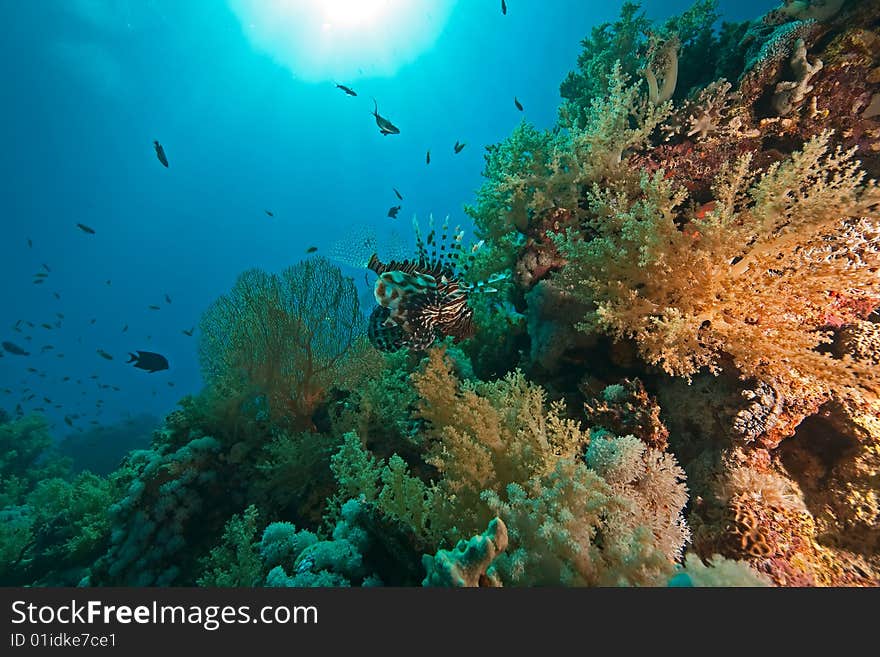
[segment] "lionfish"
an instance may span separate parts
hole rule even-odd
[[[374,251],[366,266],[378,275],[374,288],[374,295],[377,305],[369,317],[368,334],[370,342],[380,351],[397,351],[405,347],[417,351],[426,350],[435,340],[450,336],[457,342],[474,335],[473,310],[468,304],[468,296],[476,291],[495,292],[491,284],[508,277],[508,274],[493,275],[489,279],[472,284],[465,283],[463,279],[474,260],[474,255],[483,245],[482,240],[472,246],[466,258],[462,258],[462,241],[464,233],[457,226],[449,241],[448,218],[443,223],[438,241],[431,216],[428,237],[423,241],[417,220],[413,220],[417,251],[415,259],[381,261]]]

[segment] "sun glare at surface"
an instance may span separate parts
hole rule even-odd
[[[312,4],[316,6],[317,10],[323,12],[326,21],[332,24],[358,26],[370,23],[383,18],[392,3],[387,0],[312,0]]]
[[[290,68],[297,77],[309,81],[338,80],[354,80],[361,77],[390,76],[433,46],[443,29],[456,0],[229,0],[230,5],[254,47],[269,54],[280,63]]]

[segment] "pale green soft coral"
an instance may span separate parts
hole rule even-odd
[[[34,520],[27,506],[8,506],[0,510],[0,582],[8,583],[12,581],[11,574],[19,565],[21,561],[25,556],[28,548],[33,542],[33,534],[32,529]]]
[[[308,530],[299,530],[290,522],[277,522],[267,525],[258,541],[258,510],[252,505],[241,514],[233,516],[227,523],[222,540],[202,562],[204,573],[198,580],[198,585],[228,587],[241,586],[250,587],[265,584],[269,586],[346,586],[365,583],[376,584],[380,579],[373,574],[369,574],[363,562],[362,552],[369,547],[369,535],[357,524],[363,500],[349,500],[340,508],[340,518],[330,539],[323,539]]]
[[[255,538],[259,514],[255,506],[251,505],[240,515],[233,516],[226,524],[220,545],[212,549],[207,557],[202,560],[204,574],[196,580],[199,586],[229,587],[249,587],[257,585],[262,580],[262,564],[256,549]]]
[[[536,202],[536,195],[543,199],[547,194],[546,183],[553,173],[555,154],[566,138],[562,135],[537,129],[523,120],[506,139],[498,144],[487,147],[483,175],[487,180],[477,193],[476,206],[466,206],[465,211],[475,219],[479,236],[485,239],[496,240],[514,228],[524,233],[529,224],[529,212]]]
[[[645,146],[651,134],[671,114],[672,102],[648,103],[638,82],[634,84],[618,62],[609,71],[607,94],[596,98],[587,109],[565,104],[561,109],[557,127],[552,131],[539,131],[523,121],[503,143],[489,147],[483,174],[486,180],[478,192],[476,205],[465,208],[475,221],[481,237],[509,259],[518,241],[503,237],[514,231],[529,235],[534,220],[557,208],[567,210],[574,217],[580,217],[583,188],[600,182],[619,179],[627,174],[623,163],[627,156]]]
[[[684,83],[678,86],[677,96],[681,96],[692,87],[721,77],[715,74],[724,57],[719,39],[713,28],[719,17],[716,0],[696,0],[692,6],[680,15],[671,17],[657,26],[642,11],[639,3],[623,2],[618,20],[593,27],[590,35],[581,42],[583,49],[577,60],[578,70],[570,72],[559,88],[562,96],[573,107],[588,108],[592,102],[608,93],[608,75],[617,63],[621,64],[624,74],[631,76],[641,75],[656,64],[651,46],[659,42],[664,46],[674,41],[682,56],[669,63],[678,69],[680,60],[682,71],[671,70],[665,71],[663,77],[682,78]],[[676,87],[672,83],[663,98],[669,99]]]
[[[264,531],[259,546],[259,554],[264,566],[271,568],[287,565],[292,566],[297,556],[304,550],[318,541],[318,536],[307,530],[297,530],[294,524],[287,522],[274,522],[267,526]]]
[[[368,534],[357,524],[363,502],[360,498],[343,503],[340,512],[341,517],[334,530],[330,540],[315,540],[315,536],[309,532],[291,533],[288,528],[270,531],[272,547],[260,551],[264,554],[271,554],[276,559],[283,554],[282,560],[289,565],[280,564],[273,567],[265,578],[268,586],[282,587],[349,586],[353,584],[376,585],[381,582],[376,575],[369,573],[363,559],[363,552],[368,549],[370,540]],[[285,555],[283,544],[286,540],[289,549]],[[268,539],[264,533],[264,542]]]
[[[511,484],[506,489],[506,500],[493,491],[485,491],[484,497],[491,507],[507,523],[512,547],[495,562],[505,584],[594,586],[655,585],[669,577],[689,535],[681,516],[685,495],[681,471],[675,471],[671,477],[655,471],[669,465],[642,458],[639,475],[625,474],[625,483],[607,481],[582,461],[562,459],[548,476],[534,478],[525,485]],[[636,451],[627,439],[619,449],[605,450],[605,461],[613,461],[614,455],[625,460],[635,460]],[[629,464],[619,468],[608,468],[610,472],[619,474],[636,470]]]
[[[413,382],[420,398],[417,414],[423,423],[429,461],[440,475],[430,484],[413,475],[402,458],[393,457],[386,462],[373,458],[355,435],[350,435],[335,458],[341,488],[348,493],[365,494],[386,517],[401,522],[422,539],[443,549],[474,536],[497,516],[506,524],[511,547],[495,560],[497,575],[504,584],[557,584],[656,584],[667,579],[689,536],[680,513],[687,499],[683,473],[671,455],[650,448],[631,436],[617,437],[599,431],[589,435],[565,415],[562,402],[547,403],[546,392],[516,372],[496,382],[459,381],[442,349],[434,349]],[[592,451],[582,454],[589,439]]]
[[[435,530],[429,526],[434,499],[434,488],[410,474],[408,465],[401,457],[395,454],[386,461],[374,457],[365,447],[357,434],[351,432],[346,434],[344,443],[333,457],[331,467],[340,487],[333,501],[340,509],[345,510],[344,502],[357,498],[367,502],[374,502],[382,513],[391,518],[403,522],[419,535],[431,535]]]

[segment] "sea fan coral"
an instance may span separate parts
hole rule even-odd
[[[289,268],[277,276],[253,269],[241,275],[230,293],[217,300],[205,313],[201,322],[200,362],[208,384],[224,384],[245,394],[265,397],[271,418],[296,430],[313,428],[312,415],[331,385],[344,378],[348,361],[364,348],[363,323],[354,282],[324,258],[314,258]]]

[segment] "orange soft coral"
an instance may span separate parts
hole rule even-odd
[[[640,192],[594,188],[590,198],[594,217],[583,234],[570,233],[558,241],[569,263],[561,274],[561,282],[597,306],[581,325],[585,331],[602,330],[619,338],[630,337],[636,340],[643,357],[671,374],[689,377],[704,367],[718,372],[724,354],[729,355],[742,375],[771,383],[786,397],[823,396],[835,393],[874,394],[879,382],[872,366],[846,358],[833,358],[816,350],[831,337],[820,329],[826,326],[830,291],[872,296],[880,295],[880,224],[875,213],[880,202],[880,186],[865,180],[852,151],[830,148],[827,132],[805,144],[803,150],[756,177],[748,155],[727,168],[715,182],[715,208],[701,217],[693,216],[686,231],[679,228],[685,194],[660,175],[642,177]],[[859,312],[838,303],[833,308],[843,324],[857,320]]]

